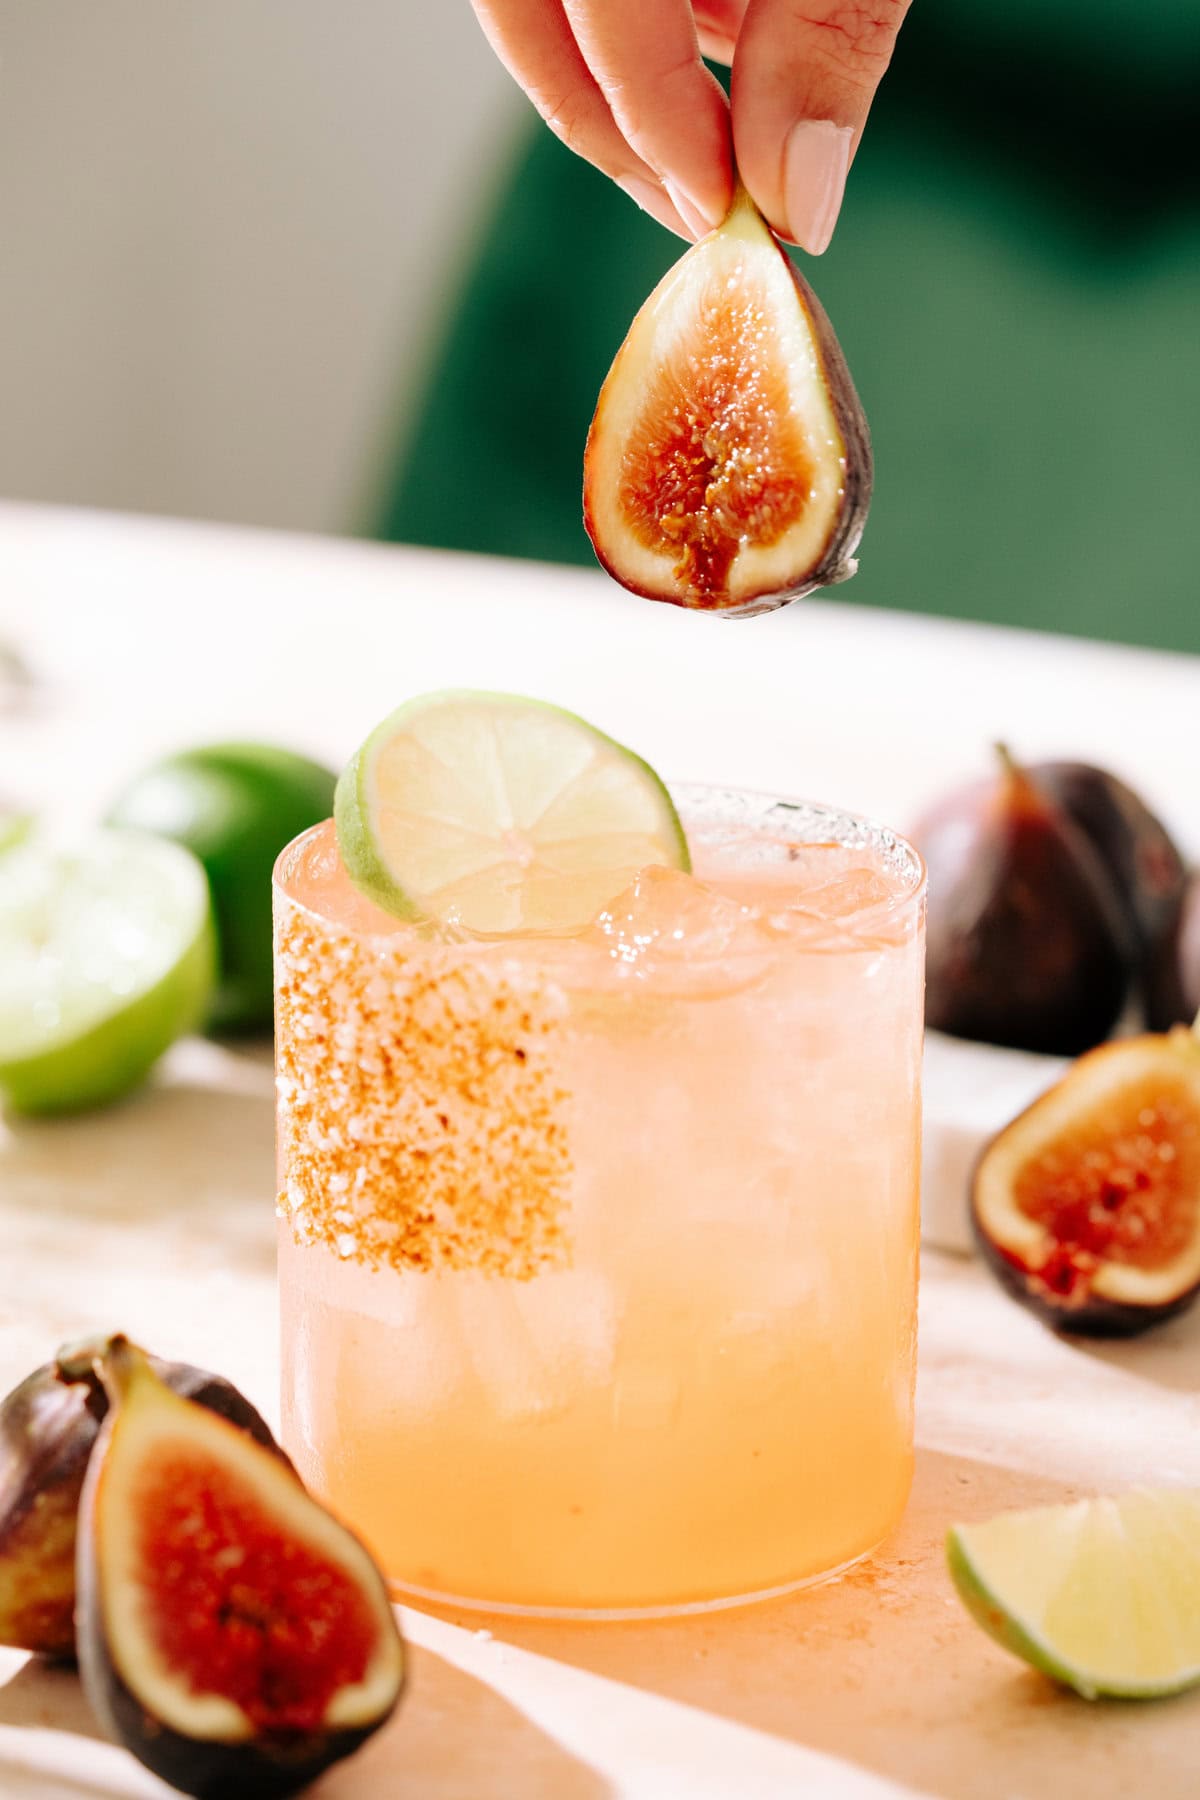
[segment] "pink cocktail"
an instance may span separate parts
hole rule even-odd
[[[917,1266],[924,875],[914,851],[890,833],[835,813],[753,794],[677,788],[695,873],[652,869],[575,936],[472,939],[391,919],[349,885],[330,824],[297,839],[275,871],[285,1443],[306,1481],[365,1536],[397,1589],[479,1606],[606,1614],[707,1606],[777,1591],[822,1577],[869,1552],[896,1524],[910,1487]]]

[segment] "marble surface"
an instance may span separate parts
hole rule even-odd
[[[524,687],[573,704],[674,772],[788,788],[903,819],[1003,733],[1032,755],[1059,749],[1104,756],[1147,785],[1189,843],[1200,844],[1200,793],[1181,754],[1200,707],[1200,662],[818,605],[742,626],[678,617],[625,599],[597,575],[133,520],[0,507],[0,636],[16,638],[42,684],[21,708],[0,713],[0,788],[50,808],[65,827],[89,815],[155,746],[235,733],[282,737],[338,762],[373,719],[406,692],[448,682]],[[961,1613],[943,1571],[941,1541],[949,1521],[1149,1480],[1200,1483],[1200,1311],[1130,1345],[1107,1347],[1060,1342],[1004,1298],[977,1263],[929,1252],[923,1268],[916,1488],[902,1528],[879,1555],[837,1584],[760,1607],[668,1623],[585,1626],[404,1613],[413,1652],[412,1690],[392,1725],[314,1791],[355,1800],[413,1793],[425,1800],[690,1800],[810,1794],[836,1800],[919,1794],[953,1800],[1194,1796],[1200,1773],[1200,1694],[1155,1706],[1082,1703],[1004,1656]],[[11,1124],[0,1131],[0,1383],[9,1386],[64,1338],[117,1324],[167,1354],[219,1366],[272,1414],[276,1385],[269,1054],[189,1041],[175,1049],[149,1087],[108,1112],[67,1122]],[[96,1734],[74,1677],[0,1651],[0,1794],[7,1800],[98,1800],[168,1791]]]

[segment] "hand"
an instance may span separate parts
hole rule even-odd
[[[498,56],[560,139],[615,180],[639,205],[678,234],[693,240],[720,222],[732,198],[733,156],[750,194],[778,232],[815,254],[826,249],[840,208],[846,175],[876,88],[889,60],[909,0],[471,0]],[[732,64],[731,109],[700,54]]]

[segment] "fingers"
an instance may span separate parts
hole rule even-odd
[[[840,209],[848,168],[878,83],[887,67],[909,0],[748,0],[732,75],[733,134],[739,170],[753,198],[777,230],[816,255],[827,247]]]
[[[728,108],[720,86],[701,61],[695,25],[689,0],[563,0],[564,10],[582,55],[628,144],[661,178],[668,195],[697,236],[721,222],[732,198],[732,159]]]
[[[472,0],[481,25],[499,59],[529,97],[547,124],[569,147],[615,180],[636,203],[669,229],[688,240],[699,234],[686,224],[653,168],[634,150],[616,122],[610,106],[585,61],[558,0]]]
[[[693,0],[693,12],[701,51],[704,56],[727,65],[732,63],[734,49],[746,7],[746,0]]]

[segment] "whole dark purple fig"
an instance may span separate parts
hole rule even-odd
[[[1122,1011],[1137,950],[1112,883],[1091,842],[1061,807],[1002,750],[999,775],[953,794],[914,828],[912,835],[928,866],[927,1024],[959,1037],[1054,1054],[1075,1055],[1105,1039]]]
[[[0,1644],[58,1657],[74,1657],[76,1519],[88,1461],[109,1403],[93,1364],[97,1342],[65,1347],[54,1361],[36,1370],[0,1403]],[[191,1365],[154,1360],[154,1368],[173,1391],[219,1413],[282,1456],[265,1421],[236,1388],[222,1378]]]
[[[1200,870],[1191,875],[1170,928],[1151,963],[1147,979],[1146,1002],[1148,1018],[1157,1029],[1167,1029],[1173,1024],[1192,1023],[1200,1012]]]
[[[1137,946],[1138,976],[1148,1024],[1152,1030],[1165,1029],[1182,1018],[1178,996],[1171,993],[1164,975],[1164,950],[1175,938],[1187,875],[1185,862],[1164,824],[1129,785],[1102,768],[1080,762],[1052,761],[1032,765],[1029,776],[1064,810],[1087,837],[1109,873]]]

